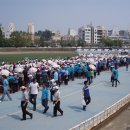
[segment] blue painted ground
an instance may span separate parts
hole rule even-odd
[[[121,83],[122,84],[118,84],[118,87],[112,87],[111,84],[110,80],[111,72],[105,71],[107,72],[102,72],[100,76],[97,76],[92,85],[89,86],[92,101],[91,102],[88,106],[86,111],[84,111],[83,112],[81,103],[83,82],[86,79],[76,79],[74,82],[70,81],[68,86],[66,86],[62,85],[60,88],[62,100],[61,98],[61,107],[64,112],[64,116],[52,117],[53,111],[52,104],[50,101],[49,104],[50,108],[46,114],[43,114],[43,108],[40,104],[41,90],[38,96],[37,101],[38,106],[36,112],[32,111],[32,106],[30,103],[28,107],[29,111],[33,112],[34,117],[33,120],[29,119],[25,121],[19,121],[22,116],[21,110],[20,106],[21,92],[16,93],[11,95],[13,99],[13,101],[8,101],[6,97],[4,102],[0,103],[0,130],[42,130],[67,130],[72,127],[81,122],[95,115],[111,105],[130,93],[130,84],[129,86],[130,78],[130,70],[126,72],[125,68],[120,68],[119,71],[119,79]]]

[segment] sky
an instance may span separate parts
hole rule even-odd
[[[6,30],[8,28],[7,27],[10,22],[14,22],[17,30],[27,31],[27,27],[29,22],[33,22],[35,26],[35,31],[48,29],[55,32],[59,30],[62,34],[67,34],[68,28],[71,28],[77,30],[79,27],[90,24],[92,22],[93,26],[95,27],[99,25],[102,25],[106,27],[106,29],[113,29],[114,27],[125,30],[130,29],[130,0],[0,0],[0,25],[1,23]]]

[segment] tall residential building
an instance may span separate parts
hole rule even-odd
[[[129,38],[129,34],[128,30],[120,30],[119,33],[120,38],[124,39],[128,39]]]
[[[15,24],[13,23],[9,23],[7,31],[9,33],[11,33],[15,31]]]
[[[52,40],[56,42],[57,41],[61,41],[61,35],[59,31],[55,32],[57,33],[54,33],[53,37],[52,35]]]
[[[3,28],[2,24],[0,24],[0,28],[3,33]]]
[[[87,43],[85,44],[97,44],[97,28],[95,28],[91,25],[87,25],[87,26],[84,27],[84,26],[80,28],[79,27],[78,33],[79,37],[84,41]]]
[[[3,28],[2,24],[0,24],[0,28],[2,32],[3,36],[5,32],[4,31],[4,26]]]
[[[35,34],[35,30],[34,25],[33,23],[29,23],[28,26],[28,33],[34,35]]]
[[[7,30],[5,33],[5,38],[8,38],[6,39],[10,38],[11,33],[15,31],[15,24],[13,23],[9,23]]]
[[[100,43],[101,43],[102,38],[107,36],[107,31],[106,31],[104,26],[97,26],[97,42]]]
[[[115,39],[120,39],[119,32],[118,28],[114,27],[116,28],[111,29],[113,30],[108,30],[108,37],[114,40]]]
[[[70,29],[69,27],[68,32],[69,37],[70,36],[74,36],[73,37],[77,35],[76,31],[74,29]]]

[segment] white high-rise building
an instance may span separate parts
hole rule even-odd
[[[97,42],[100,43],[102,39],[102,38],[107,36],[107,31],[106,31],[104,26],[97,26]]]
[[[9,23],[7,31],[9,33],[11,33],[15,31],[15,24],[13,23]]]
[[[108,37],[112,39],[120,39],[118,27],[117,29],[116,27],[111,30],[108,30]]]
[[[77,35],[76,31],[74,29],[70,29],[69,27],[68,32],[69,37],[70,36],[74,36],[73,37]]]
[[[6,32],[5,30],[5,38],[8,38],[6,39],[10,38],[11,33],[15,31],[15,24],[11,22],[12,23],[9,23],[7,30]]]
[[[34,35],[35,31],[34,24],[33,23],[29,23],[28,26],[28,33]]]
[[[91,25],[87,25],[86,27],[82,26],[84,27],[79,28],[78,33],[79,37],[83,40],[88,44],[97,44],[97,28],[95,28]]]

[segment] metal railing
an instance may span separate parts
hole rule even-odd
[[[93,117],[86,120],[77,125],[70,129],[68,130],[89,130],[96,126],[102,122],[106,119],[108,118],[116,112],[125,105],[129,102],[130,102],[130,94],[129,94],[117,102],[115,103],[114,104],[103,111],[94,116]]]

